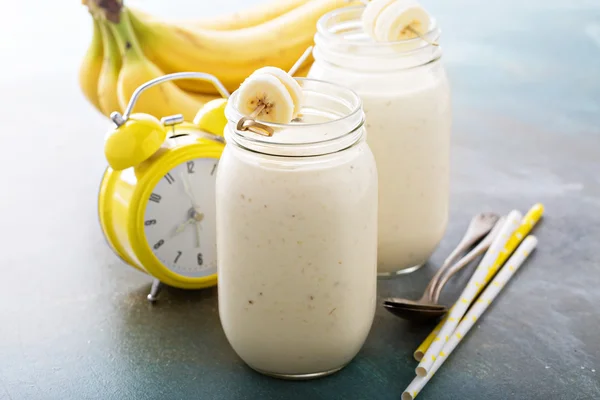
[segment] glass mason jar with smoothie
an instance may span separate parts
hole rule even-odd
[[[378,255],[378,271],[380,276],[391,276],[414,271],[427,261],[444,235],[448,218],[449,188],[449,164],[451,117],[451,104],[450,91],[444,67],[441,61],[442,51],[436,42],[441,32],[433,18],[414,1],[383,1],[377,0],[368,5],[343,8],[324,15],[318,23],[318,31],[315,37],[314,63],[307,77],[338,83],[353,89],[361,97],[366,115],[367,141],[374,154],[377,165],[379,182]]]
[[[252,368],[267,375],[293,379],[306,379],[330,374],[342,368],[354,358],[362,346],[371,328],[376,305],[377,261],[377,173],[374,158],[365,140],[364,116],[360,99],[353,91],[331,83],[282,75],[281,70],[267,78],[272,68],[249,77],[230,98],[225,112],[229,122],[225,130],[226,147],[220,161],[216,182],[219,304],[220,318],[228,341],[239,356]],[[295,101],[302,98],[301,106]]]

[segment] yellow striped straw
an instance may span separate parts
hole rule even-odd
[[[490,269],[493,265],[499,254],[503,251],[508,240],[511,236],[518,228],[522,220],[523,216],[518,210],[512,210],[506,217],[497,222],[492,231],[494,235],[494,239],[472,276],[460,295],[460,300],[455,303],[446,322],[436,337],[441,339],[432,343],[419,363],[415,370],[416,374],[420,376],[426,376],[442,348],[448,340],[474,300],[480,287],[483,286],[484,279]]]
[[[402,400],[414,400],[417,396],[455,349],[500,293],[504,287],[533,251],[536,247],[538,242],[537,238],[533,236],[528,236],[517,249],[507,262],[507,265],[503,266],[495,276],[491,284],[486,287],[481,296],[473,305],[456,328],[440,351],[427,375],[414,378],[402,395]]]
[[[529,209],[527,213],[523,218],[521,224],[511,236],[507,242],[504,249],[499,254],[484,280],[484,284],[480,286],[477,292],[477,296],[495,275],[498,270],[515,250],[523,240],[531,231],[541,218],[544,212],[544,207],[542,203],[537,203]],[[427,337],[419,346],[416,350],[413,355],[417,361],[421,361],[424,355],[437,336],[442,327],[445,323],[449,313],[444,317]]]

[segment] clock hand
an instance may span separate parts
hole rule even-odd
[[[202,228],[201,227],[201,223],[204,218],[204,214],[196,211],[195,210],[193,216],[195,223],[196,227],[197,241],[197,247],[200,248],[201,246],[201,232]]]
[[[181,173],[180,175],[184,186],[184,190],[186,194],[190,200],[194,209],[198,208],[196,204],[197,204],[193,195],[193,193],[191,189],[187,175],[185,173]]]
[[[170,237],[172,238],[174,237],[185,230],[186,227],[190,224],[196,222],[196,220],[195,218],[191,218],[189,219],[178,226],[171,235]]]
[[[197,243],[197,248],[200,248],[201,246],[201,229],[200,222],[196,221],[198,222],[194,225],[196,225]]]
[[[199,212],[196,210],[194,210],[194,213],[193,218],[196,222],[200,223],[204,218],[204,214]]]
[[[184,231],[189,224],[196,223],[198,239],[197,237],[198,247],[200,247],[200,229],[201,231],[200,223],[204,218],[204,214],[198,212],[194,210],[190,210],[191,212],[191,217],[180,225],[178,225],[170,237],[172,238]]]

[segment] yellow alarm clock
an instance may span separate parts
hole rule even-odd
[[[106,137],[104,152],[109,165],[102,179],[98,202],[99,219],[106,240],[115,253],[126,263],[152,276],[154,280],[148,299],[154,302],[163,284],[184,289],[197,289],[215,286],[217,282],[216,230],[215,211],[215,180],[219,159],[224,148],[223,129],[226,123],[223,110],[229,94],[222,84],[212,75],[201,73],[176,73],[157,78],[142,85],[134,93],[123,115],[117,112],[110,114],[116,126]],[[216,100],[197,116],[193,123],[183,121],[183,117],[179,115],[165,117],[160,120],[148,114],[131,114],[136,101],[143,91],[150,87],[170,80],[191,78],[211,81],[225,98]],[[210,121],[213,129],[200,129],[197,119]]]

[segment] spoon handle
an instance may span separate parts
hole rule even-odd
[[[474,235],[471,226],[470,226],[458,245],[447,258],[431,280],[427,287],[425,292],[430,300],[434,303],[438,302],[434,298],[435,288],[439,285],[438,281],[448,268],[454,264],[460,255],[464,252],[483,236],[483,235],[478,236]]]
[[[434,303],[437,303],[442,290],[451,277],[488,249],[498,233],[498,229],[494,229],[488,233],[482,241],[472,250],[448,269],[446,274],[438,281],[433,289],[431,298]]]
[[[421,302],[430,303],[431,301],[431,294],[436,286],[437,280],[439,277],[436,272],[436,276],[435,276],[431,279],[426,287],[422,296],[420,300],[418,301]],[[440,270],[444,267],[443,266],[439,268],[441,269]]]

